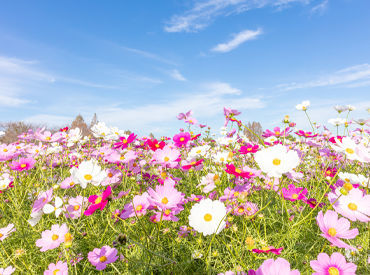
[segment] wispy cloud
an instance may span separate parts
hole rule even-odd
[[[292,4],[297,2],[305,4],[309,4],[312,0],[240,0],[209,0],[205,1],[196,1],[193,7],[185,12],[184,14],[172,16],[163,29],[167,32],[196,32],[205,28],[213,22],[217,17],[224,16],[228,16],[233,14],[237,14],[245,12],[249,10],[267,7],[282,9]]]
[[[162,124],[175,123],[177,114],[182,111],[192,109],[198,118],[203,119],[208,119],[223,112],[222,108],[226,106],[242,110],[263,108],[266,104],[260,98],[247,96],[243,94],[241,90],[233,87],[229,84],[224,82],[213,82],[200,85],[198,93],[186,93],[172,99],[166,99],[166,101],[145,105],[140,105],[136,107],[129,107],[125,108],[117,106],[98,107],[96,111],[99,118],[107,123],[136,131],[146,129],[151,132],[154,124],[157,127]]]
[[[19,98],[15,96],[11,96],[3,95],[0,94],[0,106],[7,107],[16,107],[22,105],[23,105],[30,102],[29,100]]]
[[[318,79],[306,82],[299,83],[295,82],[285,84],[281,84],[276,87],[287,91],[292,90],[313,88],[320,87],[334,86],[341,85],[346,87],[367,86],[370,82],[370,64],[364,64],[352,66],[318,78]]]
[[[158,55],[153,53],[138,49],[129,47],[116,45],[117,46],[123,50],[130,52],[143,57],[157,61],[163,63],[170,65],[178,65],[173,61],[169,60]]]
[[[262,34],[262,29],[258,29],[256,30],[245,30],[239,33],[235,34],[231,40],[225,43],[218,44],[218,45],[213,48],[212,47],[212,51],[216,52],[220,52],[223,53],[228,52],[236,48],[247,41],[256,39],[258,36]]]
[[[317,13],[321,14],[327,9],[329,2],[329,0],[323,0],[322,2],[318,4],[311,8],[311,13]]]
[[[181,81],[186,81],[187,79],[176,69],[173,70],[169,72],[170,77],[171,77],[176,80]]]

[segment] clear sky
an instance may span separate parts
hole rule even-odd
[[[351,104],[358,108],[353,113],[353,118],[368,118],[366,110],[370,105],[370,0],[202,0],[68,1],[32,1],[8,0],[0,3],[0,121],[21,120],[60,126],[71,122],[79,112],[89,123],[94,113],[109,125],[131,130],[144,134],[151,132],[160,135],[176,132],[183,124],[176,119],[176,114],[192,109],[198,121],[218,129],[223,123],[223,106],[235,108],[243,112],[239,117],[244,121],[260,121],[265,128],[274,127],[287,113],[303,128],[309,127],[303,115],[294,106],[304,100],[311,100],[310,113],[314,120],[323,123],[337,115],[332,106],[338,104]]]

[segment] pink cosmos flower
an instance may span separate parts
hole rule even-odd
[[[282,130],[278,127],[276,127],[272,130],[274,131],[271,131],[267,129],[261,136],[267,138],[273,136],[277,137],[281,137],[288,136],[291,131],[289,127],[285,128],[287,129]]]
[[[356,237],[359,233],[357,228],[349,230],[350,226],[350,222],[347,219],[343,218],[338,219],[338,214],[333,211],[329,210],[323,215],[322,211],[319,212],[317,218],[317,222],[319,226],[321,231],[323,232],[322,236],[328,240],[334,245],[341,248],[345,248],[353,250],[357,250],[344,242],[339,238],[346,239],[352,239]]]
[[[0,274],[4,275],[8,275],[12,274],[15,270],[15,268],[11,266],[9,266],[5,268],[0,268]]]
[[[103,210],[108,202],[108,199],[111,194],[112,194],[111,188],[109,185],[104,192],[99,196],[97,195],[93,195],[89,197],[88,201],[91,203],[92,203],[84,213],[84,215],[88,216],[93,214],[97,209]]]
[[[180,113],[177,115],[177,119],[180,120],[188,119],[192,114],[192,110],[189,111],[185,113]]]
[[[151,188],[148,189],[148,193],[149,195],[148,199],[151,204],[160,208],[160,210],[163,210],[175,208],[180,204],[182,204],[184,198],[184,194],[183,194],[176,189],[171,181],[166,180],[163,185],[157,185],[155,189],[155,191]]]
[[[33,168],[35,166],[36,160],[32,158],[21,158],[17,161],[13,161],[9,166],[10,166],[12,170],[21,171],[25,170],[29,170]]]
[[[65,216],[68,218],[75,219],[79,218],[83,212],[88,200],[87,199],[87,198],[80,196],[75,197],[77,198],[71,198],[68,200],[68,204],[66,207],[66,212]]]
[[[185,147],[190,140],[191,140],[191,136],[190,133],[186,132],[181,132],[183,133],[176,134],[173,138],[173,140],[176,146],[180,148],[181,147]]]
[[[290,267],[290,263],[286,260],[283,258],[277,258],[276,260],[272,259],[268,259],[263,262],[261,266],[257,269],[255,274],[258,275],[298,275],[301,273],[297,270],[291,270]]]
[[[159,149],[155,151],[152,157],[152,161],[165,167],[172,168],[176,167],[181,159],[181,155],[178,149],[173,149],[168,145],[166,145],[163,149]]]
[[[302,200],[306,198],[307,190],[308,189],[301,190],[304,188],[297,187],[296,188],[294,184],[290,184],[288,187],[288,189],[284,188],[282,188],[282,193],[284,198],[291,201]]]
[[[224,111],[225,121],[224,126],[225,128],[230,120],[230,117],[239,115],[240,113],[241,115],[241,112],[235,109],[228,108],[224,107]]]
[[[49,269],[44,271],[44,275],[68,275],[68,266],[66,262],[58,261],[56,264],[52,263],[49,264],[48,268]]]
[[[204,186],[203,191],[204,193],[208,193],[214,189],[216,188],[215,181],[217,181],[219,178],[219,176],[215,174],[211,173],[210,173],[203,177],[202,178],[199,185],[197,185],[197,188]]]
[[[102,186],[113,185],[117,183],[121,182],[122,178],[122,173],[120,170],[112,168],[110,168],[106,170],[107,172],[107,176],[105,180],[101,183]]]
[[[15,227],[14,229],[14,223],[13,225],[12,223],[7,226],[3,228],[0,228],[0,241],[2,241],[9,236],[12,232],[16,231]]]
[[[331,203],[335,203],[333,207],[335,211],[352,221],[358,220],[362,222],[370,222],[370,195],[364,195],[362,191],[358,188],[354,188],[349,191],[347,195],[344,195],[341,193],[339,188],[337,188],[334,193],[329,193],[328,198]]]
[[[58,224],[52,225],[51,230],[46,230],[42,232],[42,238],[37,240],[36,242],[36,246],[41,247],[40,251],[43,252],[59,247],[61,243],[65,242],[65,236],[68,232],[68,228],[66,224],[65,223],[60,226]]]
[[[355,275],[357,267],[354,263],[347,263],[345,258],[341,253],[335,252],[330,256],[325,253],[320,253],[317,258],[317,260],[310,261],[310,267],[316,272],[312,275]]]
[[[146,210],[150,207],[150,203],[148,200],[149,194],[146,192],[141,195],[136,195],[133,199],[132,203],[130,203],[126,204],[120,216],[122,219],[126,219],[131,217],[135,217],[135,213],[138,217],[143,216],[146,214]]]
[[[201,159],[197,161],[191,161],[184,165],[182,167],[183,170],[189,170],[193,167],[195,168],[193,169],[197,171],[202,169],[203,167],[203,165],[204,159]]]
[[[95,266],[97,270],[104,270],[108,264],[115,262],[118,258],[117,254],[117,250],[108,246],[104,246],[100,249],[96,248],[88,253],[88,260],[89,260],[91,264]]]
[[[305,138],[310,138],[318,136],[318,134],[314,134],[311,132],[306,132],[302,130],[298,130],[300,131],[294,132],[299,136],[301,136]]]
[[[39,195],[37,199],[34,203],[33,205],[32,212],[37,212],[41,210],[47,203],[51,201],[53,197],[52,192],[53,194],[53,190],[52,188],[40,194]]]
[[[138,136],[133,133],[131,133],[127,138],[127,139],[124,137],[119,137],[120,141],[120,142],[115,143],[113,148],[117,149],[118,148],[123,149],[127,148],[130,143],[132,143],[136,138]]]
[[[60,184],[60,188],[65,189],[73,188],[74,187],[76,183],[74,181],[72,176],[65,178]]]

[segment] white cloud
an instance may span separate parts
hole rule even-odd
[[[111,42],[109,43],[120,48],[123,50],[130,52],[143,57],[157,61],[163,63],[170,65],[177,65],[176,63],[172,61],[162,57],[156,54],[145,51],[138,49],[122,46],[118,45],[114,43]]]
[[[1,95],[0,93],[0,106],[7,107],[16,107],[22,105],[23,105],[30,102],[29,100],[23,99],[13,96]]]
[[[293,3],[298,2],[305,4],[309,4],[312,0],[240,0],[209,0],[205,1],[196,1],[193,7],[189,10],[185,11],[185,13],[181,15],[173,15],[163,29],[167,32],[196,32],[205,28],[213,22],[218,17],[241,13],[249,10],[267,7],[272,7],[281,9]]]
[[[345,85],[350,87],[363,86],[370,84],[370,64],[362,64],[353,66],[352,66],[318,78],[318,79],[306,82],[302,82],[300,83],[294,82],[286,84],[281,84],[276,87],[286,91],[291,90],[303,89],[321,87],[334,86],[341,85]]]
[[[212,51],[217,52],[221,52],[223,53],[228,52],[236,48],[245,42],[251,40],[256,39],[259,35],[263,34],[261,29],[256,29],[258,30],[245,30],[239,33],[234,35],[232,39],[228,42],[219,44],[212,49]]]
[[[322,2],[313,7],[312,6],[311,12],[314,13],[318,13],[320,14],[324,12],[327,8],[329,1],[330,0],[323,0]]]
[[[171,77],[176,80],[181,81],[186,81],[186,78],[177,70],[175,69],[169,72],[170,77]]]
[[[201,119],[212,118],[216,115],[221,114],[224,106],[242,110],[263,108],[266,104],[258,98],[243,95],[242,91],[229,85],[231,84],[220,82],[202,84],[198,93],[187,93],[171,100],[167,100],[162,102],[145,105],[140,105],[136,107],[128,108],[115,107],[107,106],[96,109],[99,119],[111,125],[116,125],[122,128],[136,131],[145,129],[147,131],[158,127],[158,124],[165,123],[176,122],[176,115],[180,112],[186,111],[192,109],[197,118]]]

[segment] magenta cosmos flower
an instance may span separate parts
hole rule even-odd
[[[298,275],[301,273],[297,270],[291,270],[290,267],[290,263],[286,260],[283,258],[277,258],[276,260],[272,259],[268,259],[263,262],[261,266],[257,269],[255,274],[258,275]]]
[[[348,239],[352,239],[356,237],[359,233],[357,228],[349,230],[350,226],[350,222],[347,219],[343,218],[338,219],[338,214],[333,211],[329,210],[323,215],[322,211],[319,212],[317,218],[317,222],[319,226],[321,231],[323,232],[322,236],[328,240],[334,245],[341,248],[345,248],[353,250],[357,250],[344,242],[339,238]]]
[[[295,187],[295,185],[294,184],[290,184],[288,187],[288,189],[284,188],[282,188],[282,193],[284,198],[291,201],[302,200],[306,198],[307,190],[299,187]]]
[[[53,263],[49,264],[48,268],[49,269],[44,271],[44,275],[68,275],[68,266],[66,262],[59,261],[55,264]]]
[[[104,270],[108,264],[115,262],[118,258],[117,254],[117,250],[108,246],[104,246],[100,249],[96,248],[88,253],[88,260],[89,260],[91,264],[95,266],[97,270]]]
[[[310,261],[310,267],[316,272],[312,275],[355,275],[357,267],[354,263],[347,263],[345,258],[341,253],[335,252],[330,256],[325,253],[319,253],[317,260]]]
[[[40,251],[43,252],[59,247],[61,243],[65,242],[65,236],[68,232],[68,228],[66,224],[65,223],[60,226],[56,224],[52,225],[51,230],[46,230],[42,232],[42,238],[37,240],[36,242],[36,246],[41,247]]]
[[[127,138],[127,139],[124,137],[120,137],[120,142],[115,143],[113,148],[117,149],[118,148],[123,149],[127,148],[129,144],[133,142],[136,138],[137,136],[133,133],[131,133]]]
[[[31,169],[35,166],[36,160],[32,158],[21,158],[17,161],[13,161],[10,165],[11,169],[14,170],[18,171],[29,170]]]
[[[88,201],[91,203],[92,203],[84,213],[84,215],[88,216],[93,214],[97,209],[103,210],[108,202],[108,199],[111,194],[112,194],[111,188],[109,185],[104,192],[99,196],[97,195],[93,195],[89,197]]]
[[[186,146],[187,143],[191,140],[191,136],[190,133],[186,132],[187,133],[182,133],[176,134],[173,138],[173,140],[176,146],[178,147],[182,147]]]

